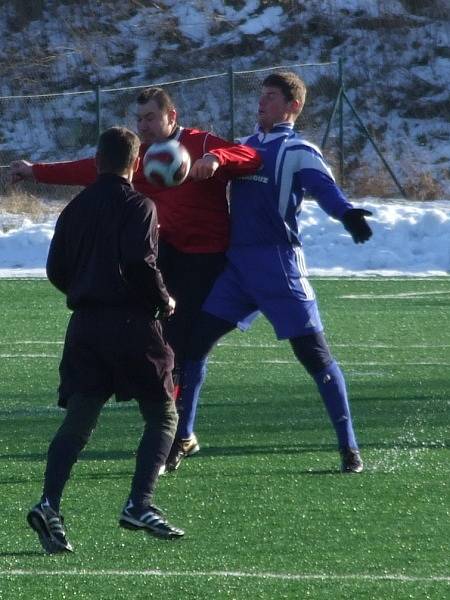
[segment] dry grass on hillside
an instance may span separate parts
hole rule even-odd
[[[384,199],[402,197],[394,181],[388,172],[381,164],[377,167],[363,163],[359,167],[347,172],[345,178],[344,190],[351,198],[375,197]],[[445,197],[445,192],[443,186],[436,179],[431,172],[426,172],[420,173],[410,168],[408,178],[406,179],[397,173],[397,177],[405,192],[407,199],[411,201],[429,201],[441,199]]]
[[[63,209],[67,202],[64,200],[57,200],[47,201],[19,188],[10,188],[5,195],[0,197],[0,212],[21,215],[26,215],[34,220],[40,220],[59,213]]]

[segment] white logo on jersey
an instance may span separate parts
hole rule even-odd
[[[267,184],[269,181],[269,177],[261,175],[255,175],[257,174],[253,175],[250,175],[242,176],[237,179],[241,180],[245,180],[254,181],[261,183]]]

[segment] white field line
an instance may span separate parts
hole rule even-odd
[[[449,282],[449,276],[445,274],[441,275],[415,275],[411,274],[405,275],[379,275],[375,274],[361,275],[356,276],[352,275],[310,275],[309,279],[316,281],[349,281],[354,282],[367,281],[380,283],[388,281],[402,281],[406,282],[417,281]],[[21,281],[33,280],[39,280],[46,277],[44,268],[37,268],[37,275],[26,275],[31,269],[16,269],[16,271],[24,271],[24,275],[20,277]],[[5,281],[17,281],[18,277],[7,274],[0,278]],[[9,271],[12,269],[3,269],[3,271]]]
[[[87,570],[83,569],[75,570],[29,570],[14,569],[0,571],[0,576],[30,576],[34,577],[39,576],[50,577],[73,576],[107,577],[111,576],[118,577],[170,577],[203,578],[213,577],[226,578],[246,578],[269,579],[296,581],[314,580],[325,581],[338,581],[353,580],[407,582],[437,582],[450,583],[450,575],[438,576],[419,576],[399,574],[344,574],[340,575],[336,574],[281,573],[261,572],[217,571],[171,571],[149,570],[136,571],[124,570]]]
[[[220,347],[234,348],[238,349],[243,348],[250,348],[255,350],[262,349],[279,348],[282,342],[277,342],[261,344],[257,344],[249,342],[235,343],[233,342],[223,341],[216,344]],[[396,349],[404,350],[406,346],[384,343],[353,343],[349,344],[341,343],[332,343],[333,348],[359,348]],[[65,341],[24,340],[20,341],[16,341],[0,342],[0,347],[4,346],[39,345],[54,345],[63,346]],[[408,344],[407,348],[420,349],[441,349],[450,348],[450,344]]]
[[[450,295],[450,291],[444,290],[431,290],[433,291],[411,292],[407,292],[392,294],[377,294],[373,293],[367,294],[356,294],[342,295],[338,297],[341,299],[369,299],[373,300],[384,299],[395,299],[416,298],[420,298],[435,295],[443,295],[445,296]]]
[[[33,340],[24,340],[20,341],[15,340],[11,341],[5,342],[0,342],[0,345],[54,345],[63,345],[65,341]]]
[[[333,343],[331,347],[350,348],[363,348],[396,349],[405,349],[405,345],[400,345],[381,343],[373,343],[368,342],[364,343],[354,343],[350,344],[340,343]],[[279,348],[282,342],[278,342],[263,344],[254,344],[250,342],[238,343],[224,341],[217,344],[219,347],[240,348],[251,348],[255,350],[273,348]],[[408,344],[407,348],[422,349],[433,349],[450,348],[450,344],[439,344],[435,345],[431,344]]]
[[[341,365],[348,367],[391,367],[414,366],[450,366],[450,362],[440,361],[432,361],[382,362],[377,362],[373,361],[363,362],[339,361]],[[252,359],[248,360],[239,359],[239,366],[256,367],[261,364],[276,365],[281,365],[298,364],[297,359],[286,359],[256,360]],[[46,358],[59,359],[62,357],[58,354],[0,354],[0,359],[39,359]],[[236,365],[236,360],[217,360],[211,359],[208,364],[215,365]]]
[[[409,361],[395,362],[391,361],[387,362],[371,362],[373,361],[363,362],[359,361],[355,362],[340,360],[339,364],[348,367],[375,367],[392,367],[415,366],[450,366],[450,362],[440,361]],[[238,362],[239,366],[245,366],[258,368],[258,365],[263,364],[299,364],[296,359],[284,359],[262,360],[244,360],[240,358]],[[235,360],[210,360],[208,364],[215,365],[235,365],[237,364]]]
[[[383,275],[380,273],[379,275],[375,274],[359,275],[329,275],[331,276],[323,275],[309,275],[308,278],[314,281],[343,281],[358,282],[362,281],[367,282],[375,282],[378,284],[385,282],[393,282],[391,281],[400,282],[422,281],[433,282],[448,282],[450,277],[446,274],[438,275],[429,275],[425,274],[421,275],[412,275],[412,274],[403,276],[401,275]]]
[[[12,359],[21,358],[61,358],[60,354],[46,354],[42,353],[40,354],[0,354],[0,358],[14,358]]]

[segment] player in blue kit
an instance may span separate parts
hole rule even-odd
[[[326,342],[314,292],[308,280],[300,234],[300,209],[305,192],[314,198],[328,215],[341,221],[356,243],[365,243],[373,234],[364,217],[372,215],[369,211],[353,207],[338,187],[318,148],[302,139],[292,128],[304,105],[306,90],[304,83],[294,72],[279,72],[270,75],[264,80],[258,108],[258,124],[256,133],[240,141],[258,150],[264,162],[256,174],[242,176],[232,182],[230,195],[231,237],[227,266],[216,282],[205,303],[197,326],[195,339],[188,351],[183,378],[182,404],[177,434],[165,468],[170,471],[177,469],[184,455],[183,442],[192,436],[200,390],[206,375],[206,358],[218,339],[236,327],[247,329],[258,310],[263,313],[273,326],[278,339],[288,339],[297,358],[315,381],[336,433],[341,459],[341,472],[360,473],[363,467],[353,427],[344,377]]]

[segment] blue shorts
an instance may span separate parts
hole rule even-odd
[[[306,269],[301,248],[286,246],[256,246],[233,248],[227,253],[228,263],[223,272],[218,278],[203,306],[203,310],[245,329],[249,327],[260,310],[272,325],[278,339],[288,339],[323,331],[322,325],[314,292],[306,276]]]

